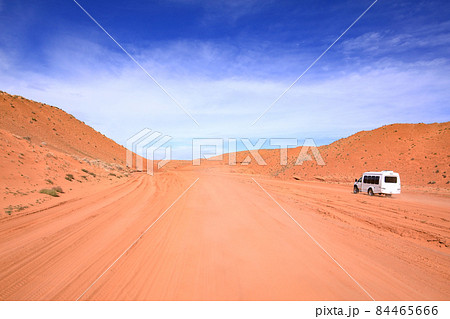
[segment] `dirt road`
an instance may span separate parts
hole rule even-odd
[[[0,300],[345,300],[405,300],[450,299],[450,233],[449,198],[404,193],[394,198],[372,197],[363,194],[353,195],[348,187],[321,183],[289,182],[248,175],[230,174],[211,169],[193,170],[187,169],[151,175],[137,174],[126,182],[80,197],[70,198],[54,207],[35,212],[30,211],[0,218]]]

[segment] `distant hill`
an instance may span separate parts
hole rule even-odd
[[[299,166],[293,165],[300,151],[300,147],[288,150],[289,158],[288,165],[282,167],[279,163],[279,150],[260,150],[268,166],[257,166],[254,160],[247,166],[237,165],[233,170],[242,172],[271,175],[285,179],[314,180],[320,180],[332,182],[350,182],[359,177],[366,171],[393,170],[400,173],[403,185],[443,187],[450,188],[450,122],[427,124],[394,124],[381,127],[371,131],[362,131],[348,137],[318,148],[326,164],[325,166],[320,166],[312,161],[307,161]],[[238,161],[243,161],[249,152],[240,152],[237,157]]]

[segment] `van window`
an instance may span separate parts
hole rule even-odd
[[[397,183],[397,177],[395,176],[385,176],[385,183]]]
[[[363,183],[368,184],[378,184],[376,185],[380,184],[380,176],[364,176]]]

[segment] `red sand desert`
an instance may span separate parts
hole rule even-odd
[[[0,97],[0,187],[2,191],[0,221],[0,300],[372,300],[448,300],[450,296],[450,138],[450,123],[389,125],[369,132],[362,132],[319,148],[327,166],[319,167],[314,162],[306,162],[301,166],[279,167],[277,150],[260,151],[269,165],[228,166],[224,161],[206,161],[200,166],[174,161],[153,176],[125,168],[125,149],[60,109],[1,92]],[[399,172],[402,178],[402,194],[390,198],[352,193],[352,180],[365,171],[391,169]],[[38,191],[60,186],[63,192],[53,197]],[[289,151],[290,163],[298,155],[299,149]],[[238,163],[249,154],[238,153]]]

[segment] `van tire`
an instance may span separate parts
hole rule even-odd
[[[357,186],[354,186],[353,192],[354,194],[358,194],[359,192],[359,190]]]
[[[369,188],[368,190],[368,194],[369,196],[373,196],[374,194],[374,193],[372,189],[373,188]]]

